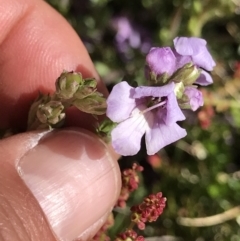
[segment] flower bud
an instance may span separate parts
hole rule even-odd
[[[28,127],[33,126],[31,125],[35,122],[36,118],[36,115],[39,108],[39,106],[43,105],[49,102],[50,100],[50,96],[48,95],[44,95],[40,93],[38,97],[32,104],[29,111],[28,116]]]
[[[203,106],[203,99],[202,92],[197,89],[197,88],[193,86],[191,88],[190,86],[185,88],[183,96],[181,100],[179,100],[179,104],[180,108],[185,109],[193,109],[191,110],[195,111],[201,106]]]
[[[73,103],[74,107],[75,106],[82,111],[88,113],[95,115],[101,115],[106,113],[106,109],[107,105],[106,104],[106,99],[98,92],[96,92],[82,99],[76,99]]]
[[[64,119],[65,117],[65,113],[62,113],[64,107],[61,102],[57,101],[51,101],[46,104],[43,104],[39,105],[36,115],[37,115],[37,117],[41,123],[46,123],[50,125],[54,125],[58,123]]]
[[[56,95],[60,98],[68,99],[73,97],[73,96],[78,89],[83,83],[83,79],[81,73],[73,72],[74,71],[70,72],[64,71],[57,80],[56,83]]]
[[[95,91],[93,88],[89,87],[81,86],[74,95],[75,98],[78,99],[83,99],[93,94]]]
[[[123,207],[127,206],[126,205],[126,202],[128,199],[131,193],[136,190],[139,186],[140,179],[138,174],[143,171],[143,167],[135,163],[132,166],[132,168],[125,169],[121,172],[122,180],[122,186],[121,190],[120,195],[116,204],[116,206]]]
[[[106,142],[110,141],[111,131],[116,127],[117,123],[115,123],[108,118],[107,118],[103,120],[99,125],[96,130],[96,131],[100,137],[104,138]]]
[[[174,73],[170,78],[172,81],[176,83],[183,82],[184,86],[188,86],[193,84],[199,77],[201,73],[201,70],[196,67],[192,62],[186,64],[181,68],[180,68],[176,71]]]
[[[74,95],[74,97],[78,99],[82,99],[92,94],[96,91],[97,81],[94,79],[88,78],[90,79],[84,79],[83,85],[80,86]]]
[[[164,47],[162,48],[151,48],[149,52],[146,57],[146,63],[149,68],[151,72],[153,72],[157,75],[161,75],[165,73],[169,74],[167,75],[172,75],[175,70],[175,66],[176,58],[171,48],[169,47]]]
[[[143,241],[145,240],[143,236],[138,236],[138,234],[136,233],[137,232],[131,229],[128,229],[126,230],[122,233],[118,234],[116,238],[115,237],[114,241]]]
[[[92,78],[87,78],[85,79],[84,80],[84,86],[87,87],[96,88],[97,84],[97,83],[96,79]]]
[[[153,222],[157,220],[158,218],[162,213],[166,205],[167,198],[163,197],[161,192],[160,192],[156,194],[151,194],[145,198],[141,204],[132,206],[130,209],[132,213],[131,216],[131,221],[137,224],[138,228],[142,231],[145,227],[145,223],[148,222]]]

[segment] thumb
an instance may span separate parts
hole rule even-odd
[[[1,164],[0,175],[0,240],[21,240],[48,241],[61,240],[65,241],[78,240],[86,240],[92,237],[103,224],[115,203],[119,194],[120,186],[120,178],[118,166],[116,159],[111,151],[102,141],[92,134],[86,131],[74,129],[39,133],[35,132],[22,134],[10,137],[0,141],[0,160]]]

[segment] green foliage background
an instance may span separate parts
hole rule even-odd
[[[120,162],[123,167],[130,166],[130,162],[137,161],[146,168],[142,176],[143,184],[131,198],[130,203],[137,203],[146,195],[152,192],[162,191],[168,199],[167,206],[164,213],[157,222],[147,227],[143,234],[145,236],[154,236],[171,235],[187,241],[206,241],[210,240],[223,241],[240,241],[240,216],[208,227],[184,227],[179,222],[179,217],[206,217],[221,213],[240,205],[240,91],[240,66],[238,62],[240,49],[240,0],[172,0],[168,1],[154,0],[57,0],[48,0],[48,2],[62,14],[79,34],[88,50],[98,71],[108,86],[121,80],[123,76],[129,79],[143,82],[145,54],[139,47],[134,48],[129,45],[127,50],[123,53],[117,49],[116,38],[117,29],[114,25],[114,18],[122,16],[128,18],[136,30],[144,33],[145,40],[151,42],[152,46],[172,45],[172,39],[176,36],[196,36],[205,38],[217,64],[213,73],[214,85],[204,88],[205,100],[205,107],[196,113],[186,113],[188,118],[183,125],[188,131],[188,136],[174,145],[169,146],[161,150],[157,159],[158,167],[152,166],[144,150],[135,157],[125,158]],[[111,234],[121,231],[127,213],[116,214],[116,225]]]

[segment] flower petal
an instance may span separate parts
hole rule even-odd
[[[146,57],[146,62],[150,69],[152,71],[157,75],[162,75],[160,74],[166,73],[170,75],[175,71],[175,59],[176,59],[170,47],[158,48],[157,47],[151,49]]]
[[[116,122],[120,122],[128,118],[131,114],[132,110],[136,107],[136,103],[135,99],[131,98],[131,91],[135,89],[134,88],[128,85],[127,81],[123,81],[114,86],[107,100],[107,109],[106,114],[112,121]]]
[[[192,60],[190,56],[188,56],[180,55],[180,54],[175,51],[177,50],[173,50],[173,52],[176,57],[176,70],[183,67],[185,64],[193,62],[192,61]]]
[[[204,102],[203,99],[202,92],[197,89],[198,88],[188,86],[188,87],[185,88],[184,93],[189,99],[189,104],[192,110],[195,111],[201,106],[203,106]]]
[[[187,55],[192,57],[194,64],[209,71],[212,71],[214,66],[216,65],[206,46],[207,42],[203,39],[194,37],[189,38],[185,37],[178,37],[174,39],[174,45],[177,52],[178,53],[185,56]]]
[[[214,66],[216,65],[216,64],[207,49],[206,46],[202,46],[201,49],[198,54],[192,56],[193,62],[198,66],[209,71],[212,71]]]
[[[144,115],[139,113],[134,115],[128,119],[122,122],[115,128],[113,130],[111,133],[112,143],[112,145],[115,151],[121,155],[126,156],[130,155],[128,156],[134,155],[140,150],[141,144],[141,139],[145,132],[149,127],[148,128],[148,123]]]
[[[140,98],[149,96],[156,97],[161,97],[168,96],[172,91],[173,93],[174,88],[174,84],[173,82],[166,85],[160,87],[156,87],[142,86],[135,88],[135,89],[132,96],[134,98]]]
[[[174,46],[177,52],[182,55],[191,55],[189,56],[195,55],[199,53],[200,49],[201,46],[205,46],[206,45],[206,41],[204,39],[193,37],[190,38],[186,37],[177,37],[172,41],[174,42]]]
[[[168,125],[164,124],[164,122],[158,122],[156,119],[154,123],[146,132],[146,136],[145,136],[147,152],[148,155],[153,155],[156,153],[161,149],[167,145],[168,145],[186,136],[187,134],[186,130],[180,127],[175,123]]]
[[[203,86],[206,86],[213,83],[213,81],[211,75],[207,72],[203,70],[202,69],[200,77],[197,79],[195,83]]]
[[[170,125],[178,121],[181,121],[186,119],[179,106],[175,95],[176,94],[172,93],[168,95],[167,99],[166,110],[167,110],[166,114],[163,118],[165,124]],[[162,116],[162,114],[160,113],[158,113],[158,116]],[[161,109],[157,112],[161,112],[162,111]]]

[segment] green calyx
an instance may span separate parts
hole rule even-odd
[[[54,125],[61,121],[65,118],[65,113],[62,113],[64,107],[60,101],[50,101],[46,104],[42,104],[38,106],[38,109],[36,113],[37,116],[40,121],[41,122],[45,124]]]
[[[185,94],[183,93],[182,97],[180,98],[178,98],[178,103],[180,108],[183,109],[191,109],[190,101],[189,97]]]
[[[82,85],[80,86],[79,87],[77,91],[75,92],[74,97],[77,99],[82,99],[86,97],[91,95],[96,92],[97,81],[94,79],[87,78],[89,79],[84,79],[84,81]]]
[[[181,99],[183,96],[183,95],[185,88],[183,83],[181,81],[180,83],[176,83],[175,85],[174,92],[176,96],[177,99]]]
[[[191,85],[197,80],[201,73],[201,70],[200,70],[191,62],[186,64],[183,67],[174,72],[172,76],[169,79],[174,82],[177,83],[181,82],[185,85],[183,86],[187,86]]]
[[[111,139],[111,133],[113,129],[117,126],[117,123],[116,123],[112,121],[108,118],[107,118],[103,120],[96,129],[97,134],[107,142],[109,142]]]
[[[156,75],[154,72],[150,72],[149,75],[149,79],[150,85],[155,86],[161,86],[167,83],[169,79],[169,75],[166,72],[160,75]]]
[[[83,79],[81,73],[75,72],[72,71],[72,72],[63,71],[63,72],[57,80],[56,83],[56,94],[59,98],[68,99],[72,98],[76,92],[78,90],[79,86],[83,85]]]
[[[95,91],[96,92],[92,93],[84,98],[74,100],[72,104],[80,110],[87,113],[95,115],[101,115],[105,114],[107,105],[106,104],[106,99],[100,93]]]

